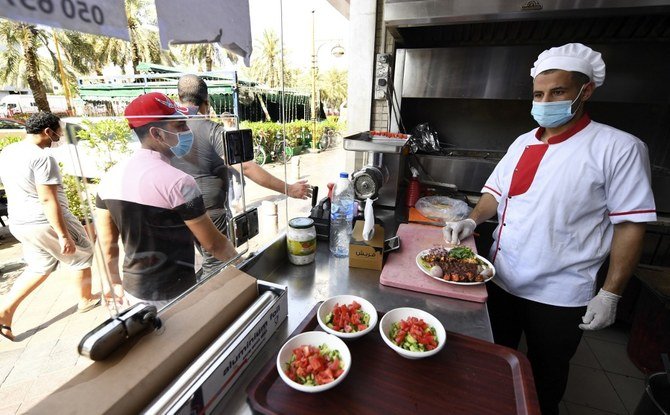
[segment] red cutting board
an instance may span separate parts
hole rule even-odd
[[[400,249],[389,254],[380,276],[380,283],[387,286],[477,302],[486,302],[488,295],[485,285],[468,286],[456,285],[438,281],[428,276],[419,269],[416,263],[416,257],[419,252],[444,243],[442,235],[442,228],[428,225],[412,224],[401,224],[398,229],[397,234],[400,240]],[[474,237],[470,237],[461,243],[476,252]]]

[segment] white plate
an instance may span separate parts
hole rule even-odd
[[[438,278],[431,275],[429,271],[431,267],[424,261],[423,262],[422,256],[426,255],[430,250],[429,248],[418,253],[416,257],[416,263],[419,269],[431,278],[441,282],[446,283],[457,285],[471,286],[484,284],[494,278],[496,273],[495,268],[487,259],[481,256],[476,254],[476,257],[483,262],[485,266],[490,267],[493,271],[493,275],[481,282],[462,282],[448,281],[443,278]]]
[[[445,329],[441,322],[434,316],[424,311],[419,309],[403,307],[391,310],[384,315],[380,321],[379,328],[383,340],[390,348],[403,357],[410,359],[419,359],[431,356],[439,352],[444,347],[447,337]],[[418,352],[406,350],[398,346],[388,337],[393,324],[409,317],[414,317],[422,319],[430,326],[435,328],[438,344],[435,349],[428,351]]]
[[[312,331],[310,332],[303,332],[288,340],[279,351],[276,362],[276,368],[281,378],[286,384],[292,388],[303,392],[312,393],[316,393],[330,389],[341,383],[349,372],[352,363],[351,354],[347,346],[340,338],[324,332],[318,331]],[[344,371],[340,377],[329,383],[315,386],[303,385],[291,380],[284,372],[285,364],[289,361],[294,349],[303,345],[309,345],[317,347],[325,342],[331,350],[338,350],[342,358],[341,360],[344,365]]]
[[[321,328],[328,333],[344,339],[352,339],[361,337],[371,331],[377,323],[378,317],[375,307],[368,301],[364,298],[352,295],[338,295],[330,298],[324,301],[317,311],[318,322]],[[357,332],[346,333],[344,332],[338,332],[328,327],[324,321],[326,317],[333,309],[336,304],[345,305],[351,304],[354,301],[358,302],[361,306],[361,310],[367,313],[370,317],[369,326],[364,330]]]

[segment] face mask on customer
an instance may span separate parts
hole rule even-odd
[[[533,102],[532,105],[531,114],[535,120],[541,127],[550,128],[555,128],[565,124],[573,118],[577,109],[581,106],[581,102],[574,112],[572,111],[572,107],[580,98],[585,85],[584,84],[580,89],[578,96],[572,101],[568,100],[552,102]]]
[[[176,157],[181,158],[188,154],[191,149],[193,142],[193,134],[191,130],[183,131],[178,133],[160,129],[167,133],[177,135],[178,141],[177,145],[170,147],[170,149]]]
[[[56,148],[60,146],[63,140],[62,141],[62,136],[54,132],[52,133],[54,134],[48,134],[48,138],[50,139],[50,147],[52,148]]]

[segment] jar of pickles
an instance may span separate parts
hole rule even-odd
[[[287,233],[287,246],[289,261],[295,265],[305,265],[313,262],[316,255],[316,231],[314,225],[314,221],[310,218],[299,217],[290,220]]]

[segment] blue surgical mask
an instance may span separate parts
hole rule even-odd
[[[167,133],[177,135],[178,141],[177,145],[170,147],[170,149],[176,157],[181,158],[188,154],[191,149],[193,142],[193,134],[191,129],[177,133],[165,130],[161,130]]]
[[[550,128],[555,128],[565,124],[573,118],[579,106],[575,110],[575,112],[572,111],[572,107],[580,98],[585,85],[583,85],[574,101],[569,100],[552,102],[533,102],[532,105],[531,114],[535,120],[541,127]]]

